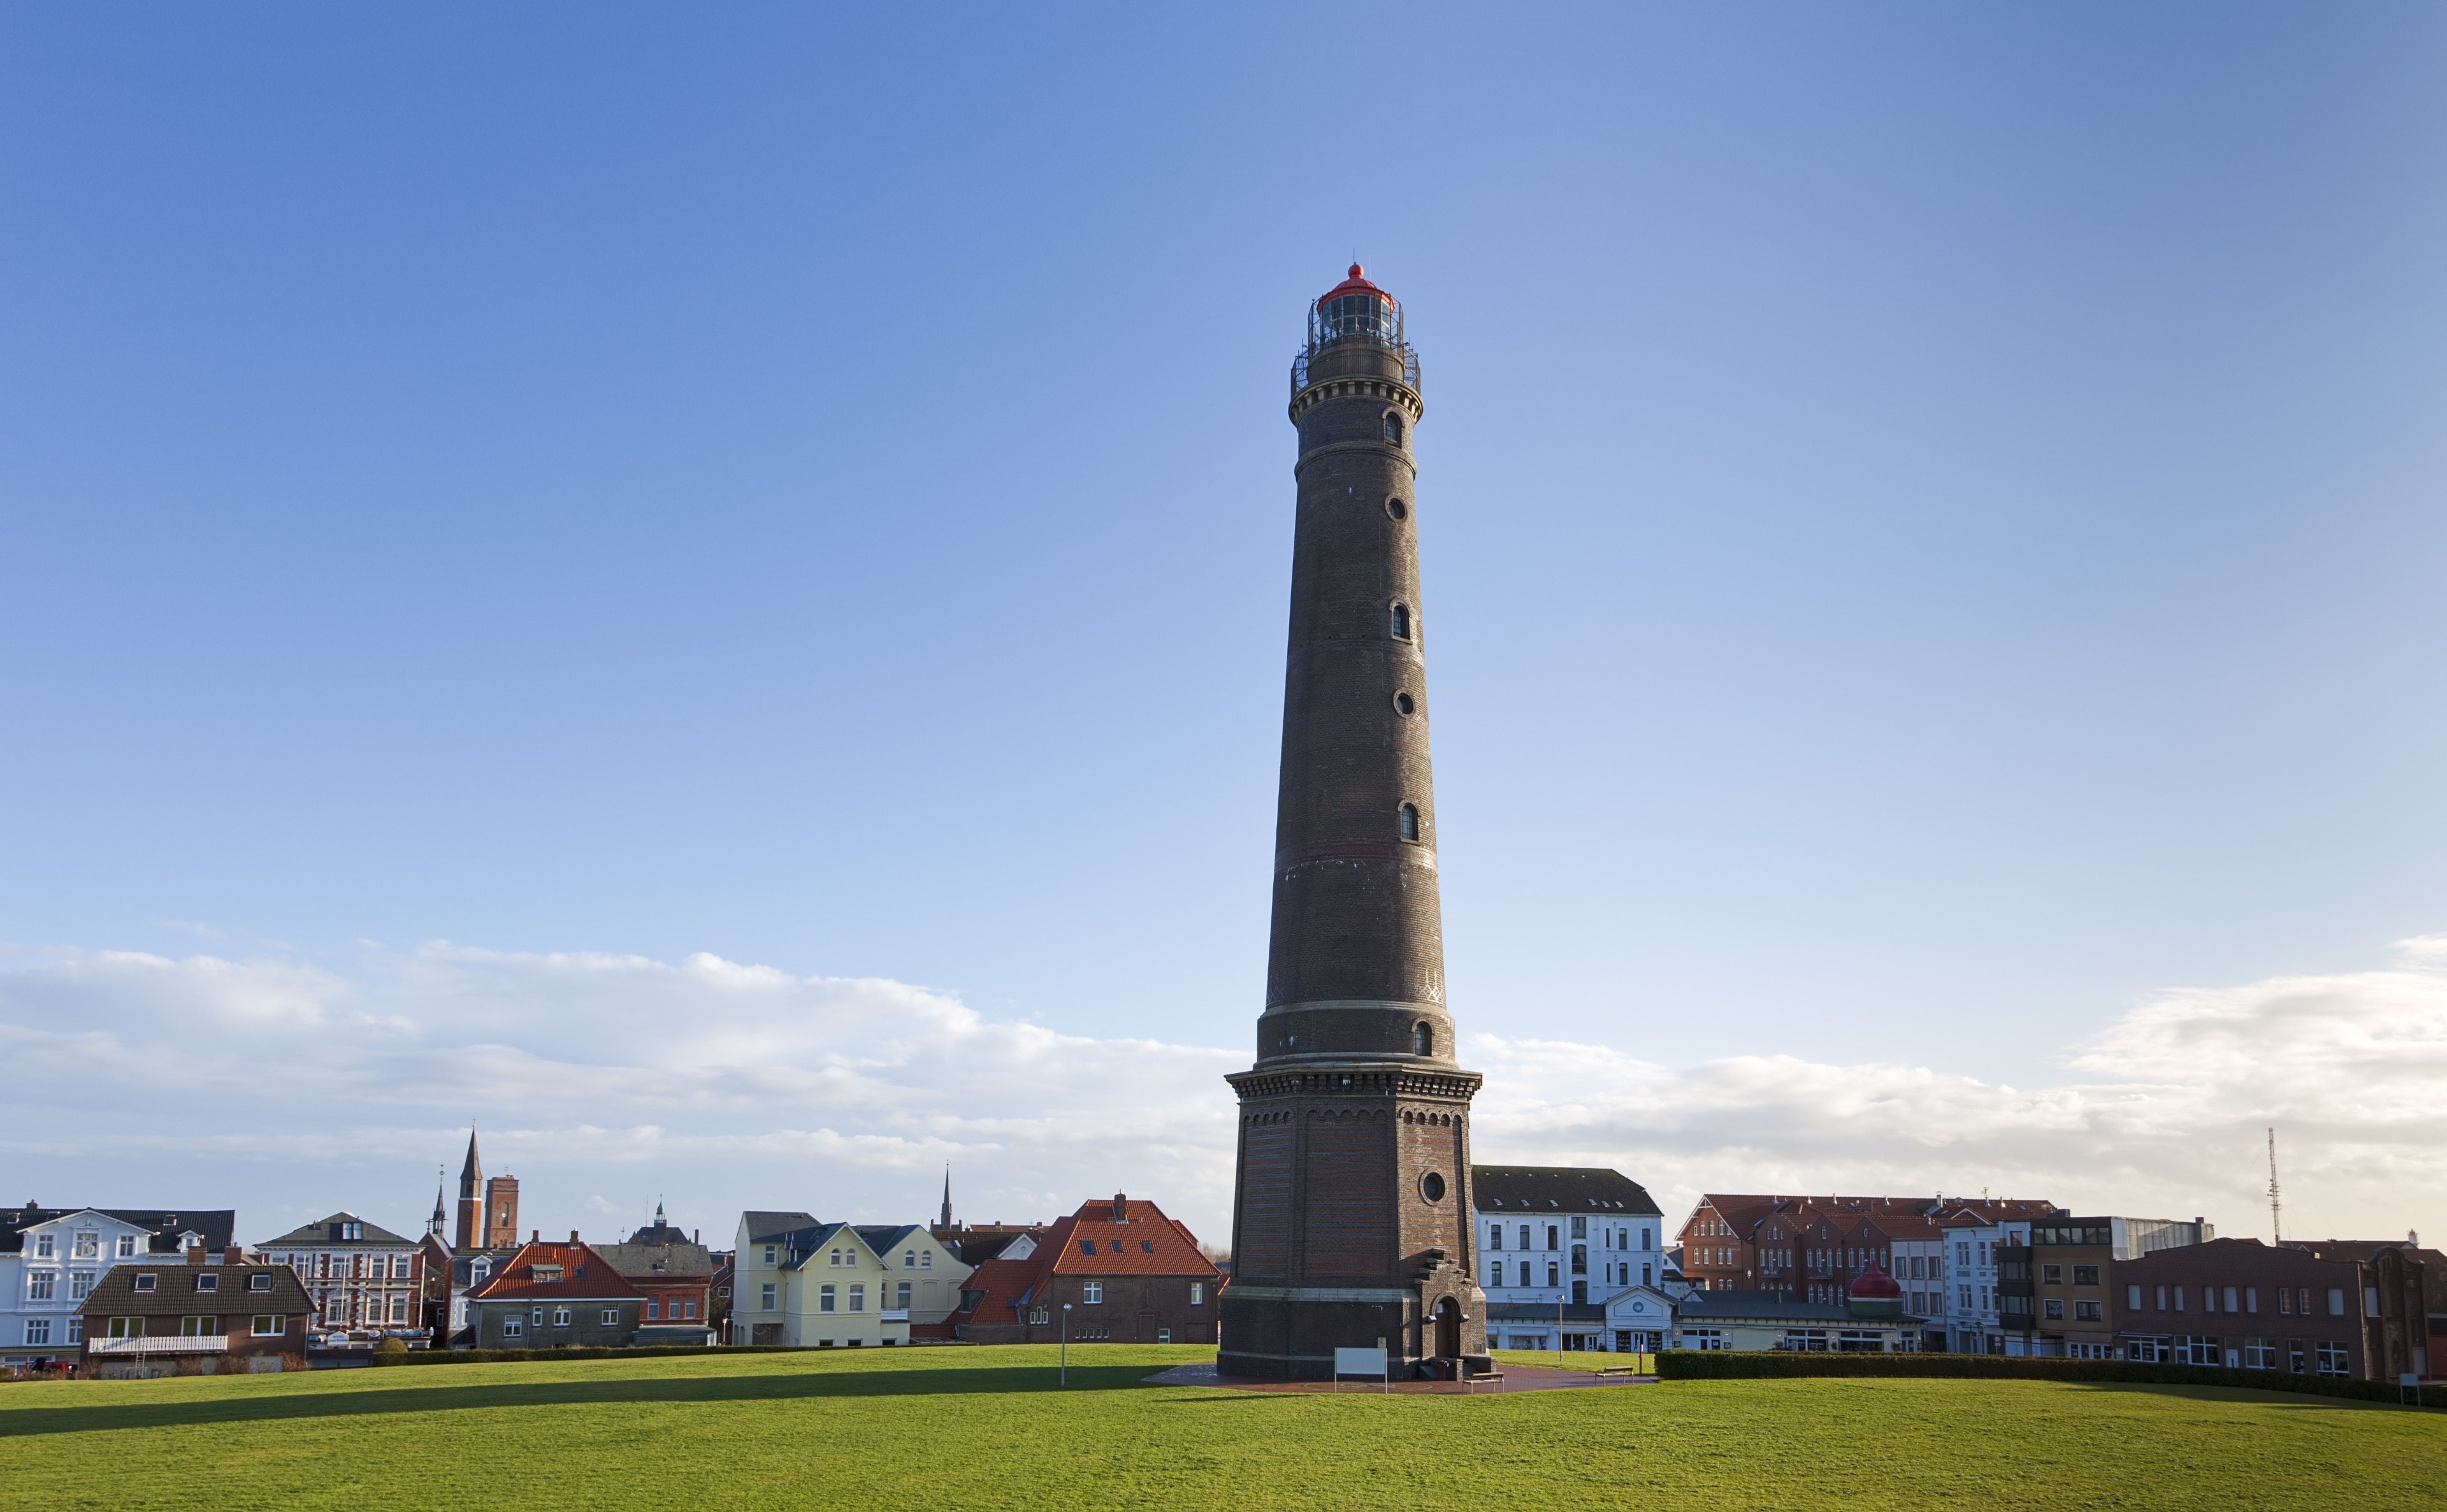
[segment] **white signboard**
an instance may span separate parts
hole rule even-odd
[[[1337,1389],[1344,1376],[1359,1376],[1380,1379],[1386,1383],[1386,1389],[1390,1390],[1389,1352],[1381,1348],[1337,1348],[1335,1351],[1335,1378]]]

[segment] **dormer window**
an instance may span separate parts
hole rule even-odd
[[[157,1275],[150,1273],[143,1273],[134,1277],[133,1290],[138,1293],[150,1293],[156,1291],[158,1280]]]
[[[218,1275],[207,1272],[195,1276],[195,1290],[199,1293],[213,1293],[218,1291]]]
[[[249,1276],[249,1290],[255,1292],[269,1292],[272,1288],[272,1277],[267,1273],[258,1273]]]
[[[563,1279],[563,1267],[559,1264],[537,1263],[531,1266],[531,1275],[534,1281],[541,1283],[558,1283]]]

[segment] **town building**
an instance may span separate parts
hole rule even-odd
[[[1155,1203],[1116,1194],[1110,1200],[1094,1200],[1054,1223],[1026,1256],[990,1260],[970,1276],[952,1322],[954,1336],[972,1343],[1111,1342],[1216,1344],[1221,1294],[1228,1295],[1222,1273],[1204,1254],[1187,1226],[1166,1216]]]
[[[636,1342],[643,1344],[705,1344],[711,1341],[711,1286],[715,1266],[710,1252],[692,1235],[670,1226],[658,1202],[654,1222],[635,1231],[624,1244],[596,1246],[598,1253],[647,1299]]]
[[[1675,1302],[1674,1348],[1694,1350],[1895,1352],[1916,1349],[1918,1326],[1899,1310],[1900,1286],[1879,1269],[1871,1267],[1849,1283],[1845,1300],[1810,1299],[1786,1290],[1696,1289]]]
[[[291,1267],[313,1301],[310,1327],[315,1331],[403,1334],[425,1331],[421,1244],[344,1210],[256,1245],[255,1250],[272,1263]]]
[[[972,1270],[954,1250],[921,1225],[859,1225],[821,1221],[803,1212],[744,1212],[737,1233],[730,1342],[747,1344],[852,1348],[905,1345],[941,1328],[952,1317]]]
[[[1218,1369],[1232,1376],[1325,1379],[1339,1347],[1386,1348],[1399,1360],[1482,1354],[1485,1303],[1477,1283],[1468,1122],[1482,1077],[1458,1066],[1456,1024],[1446,1001],[1419,562],[1413,433],[1423,412],[1416,354],[1406,340],[1401,305],[1353,264],[1346,279],[1309,305],[1306,342],[1293,363],[1288,416],[1297,428],[1296,501],[1267,990],[1251,1069],[1226,1077],[1240,1101],[1232,1260]]]
[[[1663,1216],[1643,1187],[1608,1167],[1476,1166],[1471,1170],[1489,1348],[1608,1350],[1622,1342],[1634,1350],[1651,1346],[1629,1338],[1667,1327],[1638,1290],[1648,1287],[1662,1298]]]
[[[2283,1240],[2279,1247],[2312,1255],[2316,1258],[2350,1260],[2362,1267],[2365,1351],[2375,1374],[2384,1377],[2447,1375],[2447,1254],[2421,1246],[2417,1233],[2401,1240]]]
[[[272,1371],[304,1369],[311,1297],[288,1266],[250,1261],[237,1246],[212,1252],[199,1245],[175,1255],[133,1258],[112,1265],[80,1305],[80,1374],[104,1378]]]
[[[77,1358],[83,1340],[83,1305],[112,1266],[137,1260],[179,1259],[189,1250],[218,1256],[231,1242],[236,1215],[230,1210],[48,1208],[32,1202],[0,1212],[0,1364],[25,1366]]]
[[[2189,1221],[2118,1217],[2079,1217],[2060,1210],[2047,1217],[2007,1226],[2001,1248],[1993,1248],[1998,1328],[2003,1332],[2003,1352],[2014,1355],[2110,1359],[2125,1357],[2115,1336],[2113,1291],[2115,1263],[2163,1249],[2197,1244],[2213,1232],[2199,1217]]]
[[[2362,1253],[2265,1245],[2255,1238],[2213,1238],[2200,1244],[2161,1249],[2113,1266],[2113,1326],[2128,1359],[2363,1379],[2381,1378],[2390,1363],[2387,1344],[2388,1301]]]
[[[567,1242],[532,1240],[519,1248],[465,1295],[471,1344],[484,1349],[544,1349],[573,1347],[620,1347],[632,1344],[643,1321],[646,1295],[574,1232]]]

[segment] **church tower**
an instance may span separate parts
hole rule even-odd
[[[471,1126],[470,1138],[459,1183],[454,1249],[465,1253],[484,1246],[483,1181],[476,1133]]]
[[[1232,1285],[1224,1295],[1219,1369],[1226,1375],[1318,1379],[1331,1374],[1334,1349],[1385,1347],[1400,1361],[1484,1352],[1484,1295],[1474,1283],[1468,1110],[1482,1078],[1459,1068],[1443,976],[1413,434],[1423,409],[1416,355],[1406,340],[1401,306],[1355,266],[1309,309],[1307,342],[1292,367],[1289,416],[1298,429],[1297,495],[1268,984],[1253,1069],[1227,1077],[1241,1100]]]

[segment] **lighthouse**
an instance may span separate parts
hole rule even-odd
[[[1336,1348],[1387,1348],[1396,1364],[1484,1352],[1484,1299],[1473,1277],[1469,1108],[1482,1078],[1460,1068],[1445,990],[1424,649],[1429,631],[1419,578],[1415,429],[1423,413],[1419,370],[1399,303],[1354,264],[1345,279],[1310,304],[1305,340],[1292,366],[1289,417],[1297,429],[1296,501],[1268,979],[1252,1069],[1227,1077],[1240,1101],[1232,1283],[1224,1295],[1219,1370],[1226,1375],[1316,1379],[1332,1374]]]

